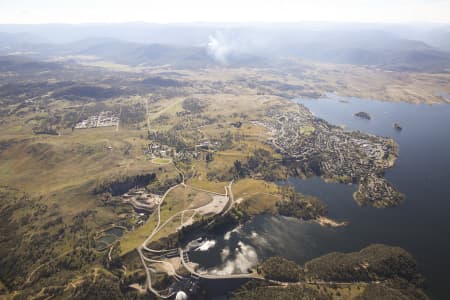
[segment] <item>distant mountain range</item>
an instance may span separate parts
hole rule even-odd
[[[165,65],[167,64],[187,67],[188,66],[203,66],[207,64],[211,64],[215,61],[206,53],[205,47],[198,47],[178,46],[158,44],[140,44],[136,43],[110,40],[112,41],[102,41],[84,48],[81,46],[85,43],[83,41],[77,42],[81,49],[75,54],[90,55],[97,56],[107,60],[130,65]]]
[[[326,62],[376,66],[390,70],[411,71],[446,71],[450,69],[450,26],[428,27],[411,26],[409,31],[406,24],[402,27],[374,25],[337,24],[334,29],[331,24],[302,24],[269,25],[271,24],[230,25],[198,24],[160,25],[141,23],[121,24],[59,25],[0,25],[0,55],[21,54],[39,58],[47,58],[64,55],[84,55],[95,56],[101,59],[134,66],[141,65],[173,65],[181,67],[201,67],[219,64],[241,66],[264,66],[274,63],[283,58],[292,57]]]
[[[58,64],[50,62],[45,62],[31,59],[27,57],[16,55],[9,55],[5,56],[0,56],[0,72],[6,72],[11,71],[25,73],[29,72],[33,73],[34,72],[38,72],[50,70],[54,70],[62,68],[62,66]]]
[[[431,46],[421,41],[399,38],[392,34],[380,31],[367,30],[358,32],[352,31],[323,31],[314,33],[310,32],[304,32],[298,35],[287,43],[282,45],[283,48],[278,51],[284,55],[301,57],[320,61],[361,65],[370,65],[393,70],[418,71],[432,71],[445,70],[450,68],[450,53]]]

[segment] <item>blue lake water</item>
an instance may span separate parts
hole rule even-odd
[[[292,178],[280,184],[291,184],[301,193],[319,196],[328,205],[329,217],[339,220],[346,220],[350,222],[346,228],[324,228],[314,223],[273,216],[258,216],[246,224],[224,235],[213,237],[215,245],[205,251],[191,251],[191,260],[199,262],[202,267],[217,272],[237,271],[253,264],[269,256],[281,255],[300,263],[332,251],[356,251],[373,243],[380,243],[402,247],[411,252],[418,261],[420,269],[427,279],[428,287],[427,292],[435,299],[448,299],[450,295],[450,287],[447,283],[450,268],[450,105],[434,105],[385,102],[329,95],[327,98],[315,100],[296,100],[308,108],[317,116],[335,125],[344,125],[347,130],[359,130],[365,132],[394,138],[399,145],[400,155],[394,168],[387,170],[386,177],[400,191],[406,195],[405,201],[397,208],[379,209],[358,206],[351,197],[357,186],[323,182],[319,177],[303,180]],[[356,119],[353,114],[363,110],[371,115],[371,120]],[[395,121],[403,127],[403,131],[396,131],[392,126]]]

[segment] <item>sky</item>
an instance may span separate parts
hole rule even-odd
[[[450,0],[0,0],[0,23],[32,24],[39,23],[109,23],[132,22],[171,23],[202,22],[302,22],[306,21],[345,22],[421,22],[450,23]]]

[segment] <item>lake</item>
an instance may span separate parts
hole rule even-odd
[[[421,271],[427,278],[428,292],[433,299],[447,299],[450,294],[450,287],[447,283],[448,271],[450,267],[450,105],[438,105],[395,103],[329,95],[325,98],[314,100],[299,99],[295,100],[307,107],[317,116],[333,124],[345,126],[345,130],[359,130],[365,132],[394,138],[399,145],[400,155],[394,168],[387,170],[386,177],[398,190],[406,195],[405,201],[396,208],[378,209],[368,207],[360,208],[351,197],[357,186],[341,184],[325,183],[319,177],[303,180],[292,178],[279,184],[291,184],[301,193],[319,196],[329,207],[329,217],[350,222],[346,228],[324,228],[315,223],[265,215],[255,217],[251,221],[220,236],[211,237],[207,247],[192,249],[190,253],[191,260],[198,263],[205,269],[217,274],[239,272],[272,255],[280,255],[300,263],[332,251],[346,252],[359,250],[373,243],[380,243],[402,247],[413,254],[417,260]],[[354,114],[361,111],[371,114],[371,120],[355,118]],[[400,131],[395,130],[392,125],[397,122],[404,128]]]

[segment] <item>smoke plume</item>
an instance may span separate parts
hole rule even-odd
[[[218,62],[225,65],[228,64],[228,59],[230,54],[232,50],[232,46],[225,36],[222,32],[219,31],[209,36],[209,41],[207,47],[208,54],[212,57]]]

